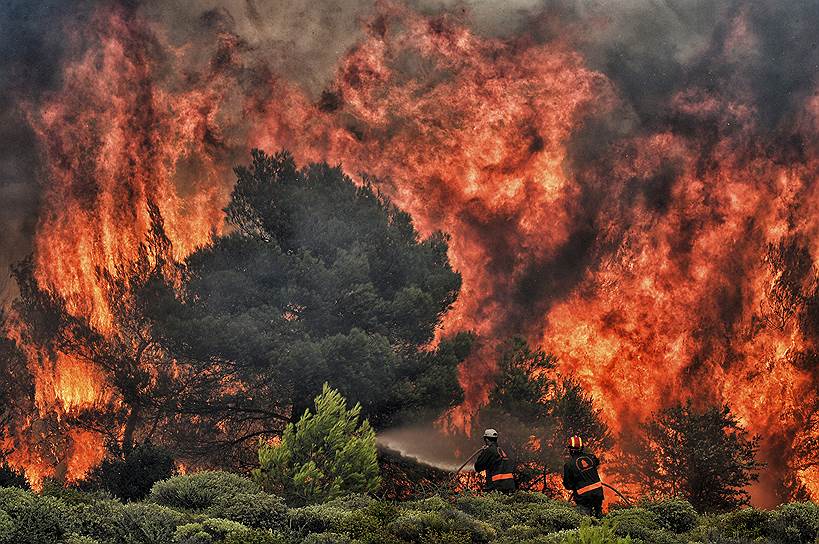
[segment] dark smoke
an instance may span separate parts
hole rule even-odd
[[[0,4],[0,304],[10,296],[9,265],[24,257],[31,249],[31,242],[37,220],[39,197],[38,177],[40,165],[36,140],[26,120],[25,104],[38,101],[43,93],[60,85],[61,60],[67,53],[59,28],[69,21],[80,24],[88,13],[90,4],[85,2],[28,2],[24,0],[12,0]]]

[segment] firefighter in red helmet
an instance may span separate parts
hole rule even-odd
[[[505,493],[511,493],[515,491],[515,484],[512,464],[505,452],[498,445],[498,432],[493,429],[486,429],[483,436],[484,446],[476,460],[474,466],[476,472],[486,471],[486,484],[484,488],[487,491],[499,491]]]
[[[564,487],[572,492],[572,497],[581,512],[587,515],[593,515],[598,518],[602,516],[603,486],[597,470],[600,464],[599,460],[594,454],[584,451],[584,446],[582,438],[575,435],[568,440],[569,459],[564,463],[563,480]]]

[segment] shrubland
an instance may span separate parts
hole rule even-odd
[[[252,480],[233,474],[213,471],[174,477],[156,484],[145,501],[125,503],[96,492],[58,492],[54,487],[37,493],[17,488],[0,488],[0,543],[111,544],[304,544],[324,543],[373,544],[445,543],[450,544],[629,544],[813,544],[819,535],[819,506],[810,502],[785,504],[771,511],[749,508],[717,515],[698,515],[687,501],[676,499],[642,503],[628,508],[612,508],[601,521],[579,514],[570,504],[531,492],[519,492],[513,495],[489,494],[459,494],[396,502],[360,494],[347,495],[318,504],[291,507],[283,499],[260,490]]]

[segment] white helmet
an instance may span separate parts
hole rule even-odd
[[[494,429],[485,429],[483,436],[485,438],[495,439],[495,441],[498,437],[498,432]]]

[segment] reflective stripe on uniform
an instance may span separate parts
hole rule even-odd
[[[601,482],[597,482],[592,484],[591,484],[579,489],[576,491],[578,495],[581,495],[594,490],[597,489],[602,488],[602,484]]]
[[[491,479],[492,481],[496,481],[509,479],[513,479],[513,474],[509,473],[505,473],[501,474],[497,474],[492,476]]]

